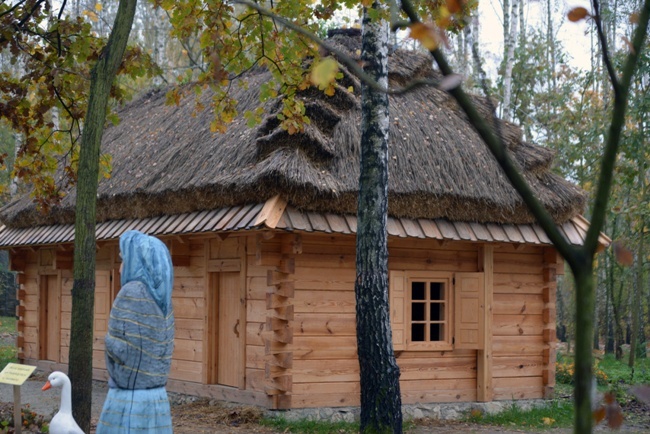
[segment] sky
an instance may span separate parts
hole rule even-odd
[[[566,13],[575,7],[580,6],[590,9],[590,2],[586,0],[556,0],[556,9],[553,14],[558,36],[563,43],[568,56],[568,62],[572,67],[590,69],[590,37],[586,32],[593,26],[592,22],[583,21],[576,23],[571,22],[566,19]],[[503,55],[503,38],[501,4],[501,0],[479,0],[480,38],[480,48],[488,63],[499,62]],[[537,27],[542,25],[544,0],[526,0],[527,10],[527,21],[529,25]]]

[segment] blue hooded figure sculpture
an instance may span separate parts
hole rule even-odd
[[[174,343],[174,319],[171,298],[173,282],[173,268],[169,251],[159,239],[132,230],[121,235],[119,243],[122,260],[121,277],[121,289],[112,306],[105,343],[106,364],[109,375],[109,390],[97,428],[96,434],[151,433],[172,433],[171,412],[165,387],[169,373]]]

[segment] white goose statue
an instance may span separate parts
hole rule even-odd
[[[48,376],[48,380],[42,388],[43,391],[50,389],[52,387],[62,387],[60,405],[58,413],[56,413],[50,422],[49,431],[50,434],[84,434],[84,432],[78,425],[74,419],[72,414],[71,393],[71,384],[67,375],[59,371],[54,371]]]

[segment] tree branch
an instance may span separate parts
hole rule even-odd
[[[357,60],[351,57],[342,51],[322,40],[316,35],[267,9],[248,0],[232,0],[236,4],[242,4],[258,11],[261,15],[265,15],[315,42],[320,46],[333,53],[337,56],[339,61],[344,64],[361,80],[374,90],[392,95],[400,95],[411,91],[421,86],[430,85],[436,87],[442,86],[443,90],[448,90],[445,86],[445,82],[439,82],[431,80],[418,79],[406,84],[404,87],[396,89],[389,89],[379,84],[363,71]]]
[[[623,73],[618,88],[618,92],[614,91],[614,108],[601,164],[600,174],[592,213],[591,222],[585,241],[585,249],[589,252],[596,251],[599,229],[604,225],[606,206],[611,188],[614,168],[620,142],[620,138],[625,121],[625,115],[631,82],[638,62],[640,53],[647,35],[650,18],[650,0],[645,0],[640,10],[637,27],[634,33],[630,50],[623,67]]]
[[[570,244],[560,233],[554,221],[544,207],[539,201],[534,193],[515,165],[502,142],[493,132],[489,125],[478,112],[468,95],[467,95],[460,86],[449,90],[480,135],[510,181],[550,239],[556,248],[565,259],[570,262],[575,259],[576,248]],[[437,49],[429,51],[438,65],[443,75],[447,76],[453,73],[442,52]],[[410,0],[401,0],[401,7],[412,23],[420,22],[418,15]]]
[[[593,18],[595,22],[599,41],[600,41],[602,53],[602,57],[612,84],[613,89],[615,94],[620,92],[620,84],[618,79],[609,54],[607,40],[605,36],[600,13],[600,5],[598,0],[592,0],[592,3],[594,11]]]

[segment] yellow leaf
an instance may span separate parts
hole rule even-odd
[[[354,90],[353,86],[349,86],[347,90],[348,90],[349,93],[353,93],[354,91]]]
[[[323,89],[331,84],[335,79],[336,75],[338,71],[338,64],[335,59],[331,57],[326,57],[328,58],[323,59],[317,64],[313,68],[310,76],[311,82],[316,85]]]
[[[568,12],[567,16],[569,20],[573,22],[577,22],[584,19],[590,15],[586,8],[582,7],[576,7]]]
[[[328,88],[323,92],[328,96],[333,96],[335,93],[335,88],[332,86],[328,86]]]
[[[96,22],[97,22],[99,18],[95,12],[88,10],[83,12],[91,21]]]
[[[103,8],[102,4],[98,3],[95,4],[95,9],[97,12],[101,12],[103,9]]]
[[[555,420],[549,417],[543,417],[542,420],[544,425],[551,425],[556,422],[555,421]]]
[[[410,32],[409,36],[414,39],[418,41],[427,49],[431,51],[436,49],[438,45],[438,40],[436,28],[433,24],[415,23],[410,26]]]

